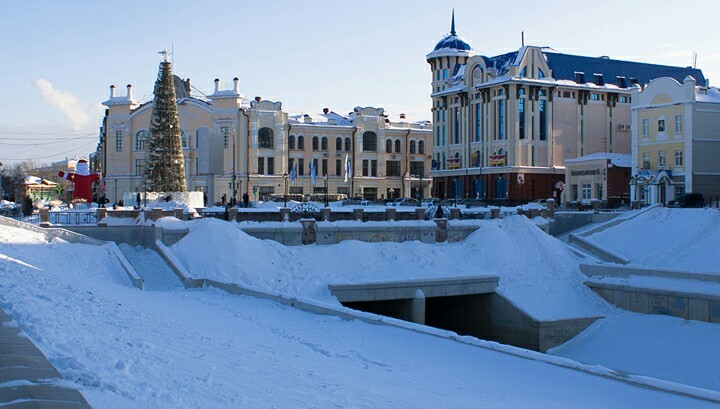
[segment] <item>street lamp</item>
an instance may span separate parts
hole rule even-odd
[[[328,192],[329,194],[328,187],[328,176],[327,172],[324,176],[325,188],[325,207],[329,207],[328,198]]]
[[[288,183],[289,175],[286,173],[285,172],[282,176],[284,181],[284,207],[287,207],[287,203],[288,187]]]
[[[233,133],[233,142],[232,165],[232,205],[234,206],[236,202],[237,189],[236,180],[236,132],[235,128],[232,129]]]

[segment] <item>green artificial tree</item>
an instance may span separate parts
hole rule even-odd
[[[164,57],[164,61],[160,63],[159,72],[154,91],[154,101],[150,123],[146,157],[147,157],[146,176],[149,191],[160,192],[186,192],[186,181],[182,148],[181,131],[179,124],[179,118],[171,64],[168,60],[169,51],[160,52]]]

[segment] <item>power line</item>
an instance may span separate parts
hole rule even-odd
[[[92,142],[75,148],[74,148],[64,152],[57,152],[53,154],[47,156],[37,157],[16,157],[14,158],[0,157],[0,160],[32,160],[45,159],[58,156],[63,155],[67,153],[79,150],[95,144],[95,141]]]
[[[29,143],[30,141],[22,143],[16,143],[0,142],[0,145],[15,146],[36,146],[56,144],[61,143],[65,143],[69,141],[76,140],[91,138],[96,139],[98,135],[92,135],[90,136],[85,136],[73,138],[65,138],[48,142]],[[35,142],[35,140],[31,141]]]

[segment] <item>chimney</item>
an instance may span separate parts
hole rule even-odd
[[[234,90],[236,94],[239,94],[239,78],[237,77],[236,76],[233,80],[234,86]]]
[[[576,72],[578,71],[574,72],[575,76],[575,82],[578,84],[582,84],[586,83],[585,79],[584,72]]]
[[[255,99],[256,102],[260,102],[262,99],[262,97],[260,96],[256,96]]]
[[[329,108],[323,108],[323,112],[324,114],[328,114],[329,112]]]
[[[132,85],[130,84],[128,84],[127,87],[127,99],[128,101],[132,101],[133,99],[132,89]]]
[[[116,86],[112,85],[110,87],[110,99],[114,98],[115,96],[115,87]]]
[[[400,115],[400,119],[404,119],[402,120],[406,119],[406,114],[402,113]]]
[[[219,85],[220,81],[217,77],[214,81],[215,87],[213,92],[217,94],[219,91]]]

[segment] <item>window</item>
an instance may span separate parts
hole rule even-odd
[[[338,137],[336,139],[336,146],[335,148],[338,152],[342,151],[342,138]]]
[[[225,126],[221,127],[221,132],[223,136],[223,139],[224,149],[228,149],[229,145],[229,128]]]
[[[676,115],[675,118],[675,133],[681,133],[682,131],[682,115]]]
[[[626,96],[620,96],[619,98],[619,102],[622,103],[628,103],[628,97]]]
[[[590,100],[596,101],[600,100],[600,95],[595,93],[591,93],[590,96]]]
[[[386,148],[385,146],[386,153],[391,153],[392,151],[392,141],[388,139],[386,141]]]
[[[648,137],[649,133],[649,119],[642,119],[642,130],[641,135],[644,137]]]
[[[335,162],[335,175],[339,176],[342,175],[342,163],[341,159],[336,159]]]
[[[422,140],[418,142],[418,153],[421,154],[425,154],[424,144],[424,140],[423,142]]]
[[[448,75],[448,69],[443,69],[443,72],[442,79],[447,79]]]
[[[409,148],[409,153],[411,154],[415,154],[416,152],[416,141],[412,140],[414,141],[410,141]]]
[[[659,119],[658,122],[658,132],[664,132],[665,130],[665,120],[663,119]]]
[[[316,136],[315,135],[312,139],[312,150],[315,151],[319,150],[319,138]]]
[[[596,197],[598,200],[602,200],[603,196],[603,184],[601,183],[596,183]]]
[[[546,140],[547,138],[547,117],[546,102],[547,101],[543,100],[538,101],[540,118],[539,119],[539,137],[541,141]]]
[[[189,148],[188,141],[187,133],[183,130],[181,130],[181,144],[182,148],[186,149]]]
[[[298,176],[302,176],[305,174],[304,171],[304,158],[298,158],[298,164],[297,168]]]
[[[321,140],[321,150],[326,151],[328,150],[328,141],[327,137],[322,137]]]
[[[363,132],[363,151],[377,151],[377,136],[375,132],[369,131]]]
[[[545,75],[543,71],[539,68],[537,70],[537,78],[540,79],[545,78]]]
[[[147,133],[145,130],[141,130],[136,133],[135,147],[135,151],[145,151],[146,149],[147,137]]]
[[[274,149],[274,140],[273,129],[266,127],[264,127],[259,129],[258,133],[259,147],[265,149]]]
[[[288,141],[288,148],[292,150],[296,149],[295,148],[295,137],[294,135],[290,135]]]
[[[377,175],[377,160],[369,160],[365,159],[364,161],[363,159],[363,176],[367,176],[376,177]]]
[[[518,110],[519,128],[518,126],[519,132],[519,139],[525,139],[525,117],[524,102],[524,98],[520,98],[519,100],[518,98]]]
[[[459,144],[460,142],[460,132],[459,119],[460,115],[459,110],[460,109],[456,108],[454,110],[454,122],[453,126],[454,130],[454,144]]]
[[[123,132],[121,131],[116,131],[116,152],[121,152],[123,149]]]
[[[410,174],[416,175],[422,178],[423,177],[425,176],[424,167],[424,162],[422,161],[411,161],[410,164]]]
[[[297,138],[297,149],[300,150],[304,150],[304,137],[301,135],[300,134]]]
[[[348,152],[352,150],[351,139],[349,138],[345,138],[345,151],[349,151]]]
[[[520,70],[519,74],[519,78],[523,78],[526,77],[527,73],[527,67],[525,66]]]
[[[143,176],[145,173],[145,166],[146,162],[145,159],[136,159],[135,162],[135,175],[139,176]]]
[[[577,201],[578,199],[578,186],[577,184],[573,184],[572,187],[572,201]]]
[[[664,150],[660,150],[658,153],[658,164],[661,169],[667,166],[666,158],[666,153]]]
[[[680,150],[676,150],[675,153],[675,166],[678,167],[682,167],[683,165],[683,151]]]
[[[387,176],[392,176],[397,177],[401,176],[401,162],[399,161],[387,161],[386,164],[386,172]]]
[[[257,168],[257,173],[261,175],[264,174],[265,162],[265,158],[263,157],[258,157]]]
[[[274,169],[274,157],[268,157],[267,160],[267,174],[269,175],[273,175],[275,174]]]
[[[582,199],[584,200],[588,200],[592,198],[591,195],[592,194],[591,189],[591,184],[589,183],[585,183],[587,184],[582,184]]]
[[[322,175],[327,175],[328,173],[328,160],[326,159],[322,159],[321,163],[321,167]]]
[[[399,140],[395,140],[395,153],[400,153],[401,151],[401,141],[398,139]]]
[[[505,137],[505,123],[504,100],[497,100],[497,139],[502,141]]]
[[[650,156],[649,152],[643,152],[642,155],[642,169],[644,169],[646,170],[650,168]]]

